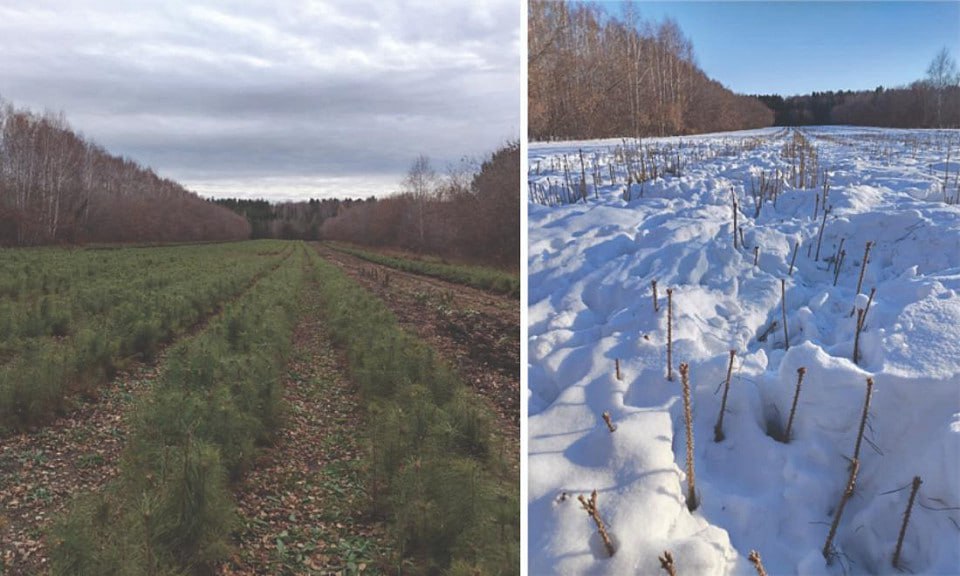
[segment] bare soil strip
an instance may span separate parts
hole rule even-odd
[[[325,329],[319,298],[309,285],[301,301],[301,318],[293,337],[294,350],[284,377],[285,400],[288,406],[285,424],[274,446],[244,479],[237,495],[243,527],[238,537],[237,552],[218,572],[223,575],[365,573],[388,572],[389,566],[386,529],[381,519],[366,516],[369,498],[364,488],[367,473],[362,465],[364,412],[357,389],[342,371],[343,363],[336,353]]]

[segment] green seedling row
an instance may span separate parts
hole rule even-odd
[[[400,270],[432,277],[496,293],[509,295],[518,299],[520,294],[520,281],[518,275],[486,267],[447,264],[429,260],[417,260],[385,255],[338,243],[329,243],[329,247],[365,260]]]
[[[231,532],[239,526],[230,484],[252,465],[259,448],[270,442],[282,423],[281,374],[289,353],[298,293],[302,289],[306,262],[302,244],[275,270],[269,272],[241,297],[231,303],[199,334],[175,344],[166,358],[161,375],[149,397],[136,410],[120,469],[120,476],[101,493],[81,496],[51,534],[53,575],[207,574],[230,553]]]
[[[94,395],[98,386],[131,359],[151,360],[161,346],[216,311],[222,302],[244,291],[254,280],[276,266],[291,253],[289,245],[274,240],[248,243],[102,251],[70,251],[59,249],[7,250],[0,253],[6,295],[0,299],[0,433],[40,425],[66,410],[75,394]]]
[[[359,386],[369,414],[365,436],[369,439],[369,487],[377,510],[388,512],[402,557],[409,558],[425,573],[473,574],[519,574],[519,487],[492,436],[489,411],[470,393],[449,366],[437,359],[429,347],[402,330],[385,304],[312,252],[315,278],[325,307],[328,325],[335,344],[346,352],[351,376]]]

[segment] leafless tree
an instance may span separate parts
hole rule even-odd
[[[757,99],[736,95],[707,77],[697,66],[692,45],[675,21],[668,19],[656,25],[642,19],[637,5],[629,3],[621,10],[622,18],[609,16],[601,5],[561,1],[531,0],[528,5],[529,78],[528,91],[529,137],[538,140],[679,134],[765,126],[772,123],[772,112]]]
[[[416,207],[416,226],[419,244],[418,250],[423,250],[426,244],[425,212],[428,199],[434,194],[437,180],[437,173],[432,167],[429,159],[426,155],[420,154],[411,166],[403,183],[404,190],[412,196]]]
[[[63,114],[46,113],[39,115],[0,100],[0,245],[33,245],[60,242],[178,241],[240,239],[249,236],[249,226],[244,218],[198,197],[171,180],[165,179],[127,159],[109,155],[103,148],[88,142],[71,130]]]
[[[942,116],[942,106],[944,94],[949,87],[960,85],[960,73],[957,72],[957,65],[945,46],[937,54],[931,62],[927,69],[927,80],[936,95],[937,127],[943,127]]]

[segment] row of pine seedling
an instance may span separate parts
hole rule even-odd
[[[529,195],[534,203],[552,206],[588,201],[591,190],[595,198],[604,185],[616,186],[624,185],[623,200],[628,201],[643,197],[646,183],[666,176],[681,177],[690,165],[719,157],[737,157],[758,147],[765,141],[764,137],[754,136],[718,141],[702,140],[644,143],[642,139],[626,140],[605,152],[597,151],[587,154],[580,148],[576,154],[555,156],[537,162],[530,168]],[[531,178],[548,172],[562,174],[562,178],[548,177],[537,182]]]
[[[103,251],[105,266],[92,268],[97,274],[89,279],[81,276],[70,284],[58,283],[57,293],[0,302],[0,434],[42,425],[68,410],[75,396],[96,396],[97,388],[133,359],[151,361],[161,345],[173,340],[214,312],[224,300],[238,294],[292,252],[276,252],[261,256],[253,253],[263,242],[238,248],[219,246]],[[159,266],[170,274],[164,280],[151,270],[157,259],[149,250],[166,250],[181,256],[172,259],[178,266]],[[33,251],[40,258],[53,252]],[[80,261],[88,260],[81,251]]]
[[[869,376],[866,380],[866,390],[853,455],[850,459],[850,473],[840,501],[833,515],[833,519],[822,550],[825,561],[829,566],[839,554],[833,544],[847,501],[853,495],[860,466],[860,453],[868,418],[874,382]],[[693,422],[689,364],[681,363],[678,369],[681,381],[686,444],[685,470],[687,484],[686,503],[689,512],[693,512],[700,506],[700,496],[696,488]],[[767,421],[767,434],[776,441],[786,444],[790,443],[806,368],[801,366],[797,371],[797,380],[788,418],[785,427],[777,421]],[[582,495],[577,496],[582,507],[594,522],[608,556],[614,556],[616,549],[607,527],[599,512],[597,494],[595,490],[588,499]],[[923,482],[918,476],[913,478],[911,491],[891,561],[893,568],[901,569],[901,554],[903,542],[918,489]],[[737,350],[731,348],[720,408],[714,431],[714,442],[719,443],[725,440],[723,424]],[[667,381],[673,381],[672,342],[673,290],[667,288]],[[668,551],[660,558],[661,566],[668,574],[676,575],[676,566],[672,556]],[[766,575],[759,552],[751,551],[749,558],[760,576]],[[602,413],[603,421],[611,434],[616,432],[617,427],[609,412]],[[623,376],[619,359],[614,360],[615,379],[622,380]],[[656,295],[656,281],[652,281],[654,312],[659,311]],[[858,333],[862,325],[858,320]]]
[[[52,570],[54,575],[105,574],[207,574],[229,552],[232,532],[238,525],[231,487],[252,464],[259,448],[271,442],[281,423],[282,405],[280,375],[288,355],[298,293],[301,287],[306,263],[302,247],[296,257],[286,258],[208,324],[201,333],[174,344],[149,395],[131,416],[132,425],[120,463],[119,476],[99,493],[80,496],[52,531]]]
[[[352,380],[356,383],[368,415],[366,424],[368,484],[372,508],[389,519],[401,559],[413,559],[416,571],[467,576],[471,574],[519,574],[520,543],[519,482],[505,454],[504,444],[493,435],[490,411],[467,388],[454,369],[437,357],[431,348],[402,329],[386,305],[331,264],[311,253],[327,325],[335,346],[344,353]],[[410,570],[405,566],[397,566],[398,573]]]

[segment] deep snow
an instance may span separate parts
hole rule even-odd
[[[944,168],[948,169],[947,195],[956,193],[960,132],[832,128],[804,129],[830,176],[829,206],[819,262],[806,252],[816,241],[822,217],[812,218],[820,188],[785,190],[755,218],[749,180],[776,169],[790,173],[781,151],[793,133],[777,129],[644,141],[687,159],[680,176],[668,175],[633,188],[633,200],[624,200],[625,173],[617,140],[530,144],[530,185],[561,184],[564,158],[575,184],[580,180],[580,149],[586,161],[588,200],[563,206],[529,205],[529,565],[531,574],[654,574],[661,571],[657,556],[669,549],[680,574],[753,574],[747,553],[758,549],[769,574],[888,573],[910,487],[914,475],[923,479],[901,553],[903,567],[914,574],[959,574],[960,566],[960,207],[943,202]],[[835,560],[828,569],[820,552],[847,480],[869,376],[875,383],[855,494],[846,506],[835,540]],[[688,361],[693,387],[696,483],[702,506],[692,513],[687,510],[683,410],[677,364]],[[598,510],[615,541],[618,553],[607,559],[595,525],[576,499],[598,490]],[[807,369],[789,445],[767,435],[769,422],[785,425],[800,367]],[[712,439],[731,348],[737,350],[724,425],[725,441]],[[673,288],[674,382],[666,381],[666,288]],[[861,334],[859,366],[852,362],[857,307],[864,308],[871,288],[877,289]],[[731,191],[738,196],[746,246],[733,250]],[[775,320],[781,322],[781,279],[785,279],[789,350],[780,323],[762,343],[757,337]],[[874,242],[859,295],[856,289],[866,241]],[[842,237],[846,255],[835,287],[832,265]],[[660,313],[653,312],[651,281],[658,282]],[[609,410],[618,430],[610,434],[600,415]],[[792,277],[787,274],[795,241],[801,243]],[[601,165],[602,185],[594,190],[592,164]],[[615,379],[614,359],[620,359],[623,380]]]

